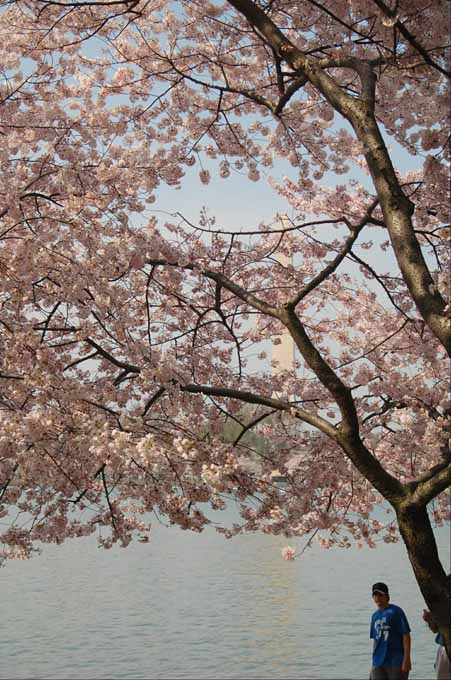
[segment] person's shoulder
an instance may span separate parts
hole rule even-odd
[[[393,612],[393,613],[400,614],[404,616],[405,616],[405,613],[403,609],[399,606],[393,603],[389,603],[389,608],[391,608]]]

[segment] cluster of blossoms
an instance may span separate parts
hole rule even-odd
[[[296,553],[296,549],[290,546],[286,546],[286,547],[282,549],[281,554],[282,554],[282,558],[287,561],[292,561],[295,559]]]
[[[260,26],[250,42],[248,20],[229,2],[147,0],[130,3],[81,3],[66,13],[62,3],[8,2],[1,11],[0,158],[0,338],[0,505],[2,558],[30,556],[37,545],[98,533],[101,546],[149,540],[150,516],[198,533],[209,525],[227,536],[259,530],[292,538],[315,535],[323,547],[377,544],[399,539],[395,524],[373,520],[370,513],[397,488],[409,489],[427,478],[437,483],[431,516],[438,525],[450,518],[439,476],[449,456],[447,440],[451,410],[443,338],[449,292],[447,217],[447,99],[442,76],[446,35],[442,1],[400,0],[395,17],[366,0],[338,2],[327,13],[312,3],[287,0],[267,4],[266,16],[290,44],[272,45]],[[237,232],[218,227],[205,210],[198,217],[152,213],[159,189],[195,182],[201,192],[224,180],[222,191],[266,178],[289,214]],[[413,158],[414,170],[383,175],[392,164],[380,130]],[[232,527],[211,522],[208,509],[221,509],[235,501],[241,518]],[[289,367],[279,358],[289,336],[297,347]],[[365,108],[373,126],[359,129],[357,105]],[[406,37],[421,28],[423,52]],[[286,57],[297,48],[303,67]],[[297,550],[287,546],[283,558],[293,560]],[[283,488],[272,476],[276,469],[284,479]],[[286,177],[276,177],[281,162]]]

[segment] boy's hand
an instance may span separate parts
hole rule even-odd
[[[404,659],[402,663],[401,670],[404,673],[408,673],[411,669],[411,662],[409,657],[408,659]]]

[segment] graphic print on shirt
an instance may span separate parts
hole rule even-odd
[[[382,637],[384,641],[388,640],[390,630],[390,626],[385,616],[379,618],[375,623],[375,641],[379,641]]]

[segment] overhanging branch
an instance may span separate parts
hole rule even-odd
[[[428,503],[441,493],[450,487],[451,483],[451,462],[436,465],[430,472],[434,471],[433,475],[424,481],[420,481],[413,492],[411,498],[412,502],[419,505],[425,505]]]
[[[311,413],[289,402],[271,397],[268,397],[248,391],[231,388],[219,387],[207,385],[188,384],[186,385],[180,385],[180,390],[183,392],[213,396],[238,400],[242,402],[267,406],[277,411],[289,412],[292,416],[301,420],[311,425],[326,434],[332,439],[335,440],[337,436],[337,432],[334,426],[326,420],[319,416]]]

